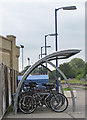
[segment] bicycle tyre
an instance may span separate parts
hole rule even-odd
[[[50,106],[53,111],[58,112],[62,112],[66,110],[68,106],[68,100],[65,95],[58,93],[59,94],[54,94],[51,99],[50,102]],[[58,96],[62,99],[61,100],[57,100],[59,99]]]
[[[52,108],[50,106],[50,102],[51,98],[50,93],[47,97],[46,95],[45,101],[45,105],[48,109]]]
[[[58,97],[60,97],[60,102],[62,99],[61,107],[65,102],[65,97],[61,97],[63,94],[58,92],[59,91],[54,91],[54,94],[58,95]]]
[[[19,108],[22,112],[27,114],[32,113],[36,110],[36,101],[32,96],[27,95],[23,96],[19,101],[19,105],[18,103],[19,107]]]

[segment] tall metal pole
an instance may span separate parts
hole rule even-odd
[[[22,49],[22,71],[23,69],[23,47]]]
[[[44,47],[41,47],[41,59],[42,57],[42,48]]]
[[[66,10],[76,10],[77,9],[76,6],[69,6],[65,7],[61,7],[57,9],[55,9],[55,34],[56,34],[55,38],[56,48],[56,52],[58,48],[57,47],[57,11],[61,9]],[[56,90],[59,91],[59,87],[58,76],[58,70],[56,70],[56,83],[57,87]],[[58,61],[56,57],[56,67],[58,67]]]
[[[46,43],[46,38],[47,36],[45,34],[45,55],[47,55]]]
[[[52,46],[46,46],[46,37],[48,36],[45,36],[45,46],[42,46],[41,49],[41,57],[42,59],[42,55],[47,55],[47,48]],[[42,48],[45,47],[45,54],[42,53]],[[47,68],[47,64],[46,62],[46,66]],[[47,71],[46,69],[46,73],[47,75]],[[42,68],[41,66],[41,70],[42,71]],[[41,72],[41,74],[43,73]]]
[[[40,60],[40,55],[42,54],[39,54],[39,58]]]
[[[55,38],[56,48],[56,52],[58,48],[57,47],[57,10],[59,9],[55,9]],[[56,81],[55,81],[57,86],[56,89],[56,91],[59,91],[59,87],[58,76],[58,70],[56,70]],[[58,67],[58,61],[56,57],[56,67]]]
[[[47,51],[46,40],[47,35],[45,35],[45,55],[47,55]],[[46,63],[46,69],[47,67],[47,61]],[[47,68],[46,70],[46,75],[47,73]]]
[[[40,73],[40,65],[39,67],[39,75]],[[39,54],[39,58],[40,60],[40,55],[42,54]]]
[[[30,58],[28,58],[28,67],[30,64]]]
[[[24,46],[22,45],[20,45],[22,49],[22,71],[23,69],[23,50]]]
[[[41,47],[41,59],[42,57],[42,48],[44,47]],[[42,74],[42,65],[41,67],[41,76]]]

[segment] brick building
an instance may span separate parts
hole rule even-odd
[[[0,35],[0,65],[2,63],[7,66],[17,71],[18,71],[19,66],[18,63],[18,59],[20,55],[20,47],[16,46],[16,37],[12,35],[8,35],[5,37],[4,37]]]

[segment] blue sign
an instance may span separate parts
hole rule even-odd
[[[35,82],[39,85],[42,85],[42,83],[49,83],[49,76],[47,75],[29,75],[25,81],[24,84],[29,84],[29,82]],[[22,77],[23,76],[18,76],[18,83],[19,83]]]

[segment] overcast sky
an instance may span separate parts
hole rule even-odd
[[[7,35],[15,35],[17,40],[17,45],[20,46],[20,44],[23,44],[25,48],[24,49],[24,65],[25,67],[28,63],[27,59],[28,57],[30,58],[32,63],[34,63],[39,59],[39,55],[41,50],[41,45],[42,47],[45,43],[44,44],[45,39],[45,35],[50,33],[54,33],[55,32],[55,28],[54,24],[55,20],[54,18],[55,12],[55,8],[57,8],[67,6],[74,6],[74,4],[77,8],[77,10],[66,11],[62,10],[61,10],[57,12],[58,18],[58,50],[71,49],[73,48],[82,50],[79,54],[74,56],[67,60],[60,60],[59,62],[60,64],[67,61],[71,60],[73,58],[78,57],[83,59],[84,61],[85,59],[85,0],[1,0],[0,3],[0,28],[0,35],[6,36]],[[47,52],[49,54],[55,51],[55,37],[47,37],[47,45],[51,45],[51,49],[50,47]],[[19,58],[20,66],[20,71],[21,69],[21,50],[20,53],[20,60]],[[43,48],[43,52],[44,54],[44,50]]]

